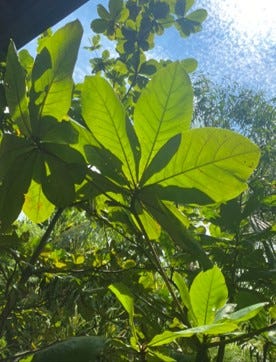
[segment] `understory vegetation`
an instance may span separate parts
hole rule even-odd
[[[254,90],[244,89],[237,84],[225,87],[212,84],[204,75],[196,73],[197,61],[191,58],[178,61],[150,59],[148,51],[154,49],[155,36],[163,36],[167,28],[175,27],[177,42],[200,31],[208,13],[203,9],[198,9],[192,0],[109,0],[108,7],[98,4],[98,18],[91,21],[93,34],[87,51],[91,52],[91,70],[82,83],[75,84],[72,78],[83,31],[80,21],[71,22],[54,33],[48,29],[38,40],[37,54],[34,59],[26,49],[17,51],[12,40],[8,50],[6,62],[1,64],[0,73],[0,347],[0,361],[42,362],[137,361],[272,361],[276,359],[275,342],[275,228],[273,217],[275,210],[275,186],[273,165],[275,161],[275,101]],[[100,44],[104,36],[113,42],[116,51],[112,54]]]

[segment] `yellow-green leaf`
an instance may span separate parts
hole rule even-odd
[[[49,218],[53,212],[56,207],[51,203],[48,200],[44,195],[42,190],[42,186],[33,180],[25,197],[25,201],[23,207],[23,211],[27,217],[35,223],[39,223],[43,222]]]

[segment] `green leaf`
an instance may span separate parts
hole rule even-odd
[[[162,333],[155,336],[153,338],[148,344],[148,347],[155,347],[163,345],[168,344],[175,341],[178,338],[188,338],[196,334],[205,334],[209,331],[214,331],[217,327],[217,330],[222,329],[220,330],[230,329],[230,323],[226,329],[226,325],[220,324],[213,324],[209,325],[205,325],[192,328],[186,329],[182,331],[175,331],[177,332],[167,330]],[[236,328],[236,324],[232,324],[232,328]]]
[[[120,283],[117,283],[109,285],[108,289],[112,291],[120,302],[124,308],[127,312],[130,318],[134,319],[134,299],[130,291],[124,284]]]
[[[103,5],[99,4],[97,6],[97,12],[99,16],[103,19],[108,21],[111,20],[111,17],[109,13]]]
[[[205,325],[213,323],[215,319],[216,312],[219,308],[223,307],[227,300],[228,292],[224,277],[220,269],[216,266],[204,272],[200,272],[196,277],[193,282],[190,289],[190,298],[193,311],[197,319],[199,325]]]
[[[165,355],[162,353],[156,351],[148,350],[147,349],[148,361],[151,362],[158,362],[162,361],[167,362],[175,362],[177,361],[173,358],[169,356]]]
[[[73,337],[61,342],[56,343],[47,348],[35,353],[32,362],[60,362],[64,361],[69,362],[77,362],[97,361],[100,357],[104,351],[105,345],[105,340],[103,337],[95,336],[82,336],[78,337]]]
[[[87,170],[85,161],[81,153],[76,150],[72,148],[68,145],[55,143],[41,143],[41,152],[43,153],[46,160],[53,160],[59,162],[64,163],[67,169],[67,173],[70,177],[74,183],[80,184],[83,180],[85,176]],[[63,178],[67,178],[65,174]]]
[[[45,195],[50,202],[59,207],[65,207],[71,205],[75,199],[75,190],[74,183],[68,174],[68,171],[65,164],[59,161],[47,158],[47,163],[50,170],[50,174],[46,176],[42,183],[42,188]]]
[[[192,319],[193,325],[198,325],[197,320],[193,312],[193,311],[190,298],[189,291],[184,279],[178,272],[174,272],[173,276],[173,280],[177,287],[180,294],[181,299],[183,304],[188,310],[190,313]]]
[[[246,181],[253,172],[258,163],[260,154],[258,147],[246,138],[234,132],[228,130],[213,128],[200,128],[183,132],[181,144],[176,154],[165,168],[152,176],[147,180],[146,184],[158,184],[165,187],[170,186],[175,186],[183,188],[195,188],[205,193],[216,202],[221,202],[229,200],[237,196],[248,187]]]
[[[9,172],[5,175],[0,186],[0,227],[3,231],[16,220],[21,211],[24,200],[24,195],[27,191],[31,182],[35,160],[37,155],[35,151],[24,152],[22,151],[22,155],[18,156],[11,165]]]
[[[27,49],[21,49],[18,54],[19,60],[22,65],[26,71],[27,78],[28,77],[29,77],[32,71],[33,66],[34,62],[34,58],[32,57]]]
[[[151,162],[145,171],[141,180],[141,184],[142,183],[144,182],[154,174],[158,172],[164,168],[169,162],[173,156],[174,156],[178,149],[181,141],[181,134],[176,134],[178,135],[174,136],[165,143],[155,155]]]
[[[12,118],[16,123],[22,133],[26,136],[30,135],[31,126],[30,125],[30,119],[28,107],[28,99],[26,93],[26,72],[19,62],[14,43],[11,40],[8,50],[7,61],[7,65],[5,75],[5,87],[6,97],[10,113]]]
[[[130,291],[124,284],[120,283],[114,283],[116,284],[112,284],[107,288],[113,292],[124,308],[127,312],[129,316],[129,321],[133,337],[135,338],[137,344],[138,338],[136,333],[136,329],[134,323],[134,299]]]
[[[178,204],[191,204],[204,205],[213,203],[213,200],[205,194],[199,190],[194,188],[182,188],[175,186],[171,186],[163,187],[157,184],[155,184],[144,187],[142,191],[143,195],[151,195],[153,194],[161,200],[173,201]]]
[[[30,107],[32,128],[36,136],[39,136],[40,123],[42,116],[51,116],[60,121],[67,113],[70,107],[73,85],[72,75],[77,56],[82,34],[82,27],[79,21],[74,21],[66,25],[45,41],[43,48],[36,58],[32,74],[32,88],[30,94]]]
[[[109,83],[104,79],[98,76],[90,77],[87,76],[84,82],[82,92],[82,113],[87,125],[99,143],[105,148],[116,156],[123,164],[123,171],[127,179],[135,183],[135,165],[133,156],[127,133],[126,124],[126,117],[124,109]]]
[[[23,211],[26,216],[32,221],[36,223],[42,223],[50,217],[53,212],[55,208],[53,204],[48,201],[44,195],[42,190],[42,186],[34,181],[33,180],[25,197],[25,201],[23,207]]]
[[[135,221],[136,225],[141,232],[145,231],[147,235],[147,237],[151,240],[158,240],[160,236],[161,230],[160,225],[152,217],[146,210],[141,207],[135,207],[140,211],[137,211],[137,217],[139,218],[140,222],[140,223],[137,223],[136,219],[134,217],[134,223]],[[140,227],[141,223],[143,226],[143,230],[142,231]],[[136,202],[136,206],[138,205]]]
[[[25,138],[21,138],[10,134],[4,134],[0,146],[0,179],[6,176],[7,173],[13,168],[13,164],[17,159],[19,157],[23,155],[21,154],[26,154],[34,149],[34,146],[29,143]]]
[[[84,145],[84,149],[86,157],[90,165],[96,167],[104,176],[112,179],[121,185],[125,185],[127,181],[124,176],[122,172],[122,162],[116,157],[108,150],[104,148],[100,148],[95,146],[89,145]]]
[[[169,207],[160,201],[156,199],[153,195],[149,196],[147,193],[144,199],[142,191],[139,197],[141,198],[145,208],[168,234],[168,235],[175,243],[181,250],[191,253],[195,260],[198,260],[201,266],[206,269],[211,267],[212,264],[207,255],[198,242],[192,236],[183,223],[181,217],[177,217],[177,213],[179,212],[175,206],[171,204]]]
[[[226,318],[237,323],[240,323],[248,320],[253,318],[254,317],[262,310],[264,306],[268,304],[269,303],[264,302],[262,303],[258,303],[241,309],[233,313],[227,315]]]
[[[184,68],[185,69],[187,73],[191,73],[195,71],[197,69],[198,63],[195,59],[191,58],[189,58],[182,60],[181,63]]]
[[[186,19],[193,20],[191,21],[196,22],[200,24],[207,18],[208,14],[206,10],[204,9],[198,9],[194,11],[187,16]]]
[[[123,4],[124,4],[123,0],[109,0],[109,4],[108,5],[110,13],[112,18],[116,18],[119,15],[123,8]]]
[[[103,19],[96,19],[91,22],[91,29],[96,33],[104,33],[106,30],[108,26],[108,21]]]
[[[48,116],[42,118],[40,133],[40,138],[42,142],[45,142],[61,144],[76,144],[78,141],[78,133],[76,129],[72,125],[70,122],[66,121],[59,122],[54,118]]]
[[[193,92],[189,78],[182,64],[178,62],[172,63],[158,71],[142,92],[135,107],[134,114],[134,127],[138,137],[141,147],[141,157],[139,169],[140,169],[139,178],[141,179],[145,171],[159,150],[170,139],[180,133],[184,130],[189,128],[192,114]]]

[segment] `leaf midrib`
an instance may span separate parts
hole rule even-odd
[[[206,167],[210,165],[214,165],[217,163],[225,161],[229,159],[233,159],[237,157],[239,157],[245,155],[256,153],[256,151],[252,151],[248,152],[245,152],[233,155],[228,156],[215,161],[211,161],[204,163],[199,166],[198,165],[190,168],[186,170],[181,171],[167,177],[165,177],[147,185],[152,185],[157,184],[184,174],[195,170],[198,169]],[[238,178],[237,174],[236,177]],[[227,170],[224,171],[227,172]]]
[[[172,77],[170,86],[167,98],[164,107],[163,105],[163,110],[162,114],[153,142],[146,161],[142,174],[140,178],[141,179],[143,179],[144,175],[150,161],[153,151],[154,148],[157,141],[157,139],[159,135],[161,127],[164,121],[164,116],[167,111],[167,105],[172,95],[172,90],[175,79],[176,72],[177,68],[175,68],[174,71],[173,77]],[[156,113],[154,110],[153,111],[153,113]]]
[[[130,165],[128,161],[128,159],[122,143],[115,123],[111,113],[109,109],[106,105],[106,103],[103,98],[97,87],[95,87],[95,89],[97,92],[103,103],[108,115],[111,122],[115,131],[115,133],[119,142],[120,146],[121,149],[127,165],[133,184],[135,184],[135,182]],[[121,103],[119,106],[121,107]],[[127,180],[127,177],[126,178]]]

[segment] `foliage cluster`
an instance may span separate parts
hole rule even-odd
[[[92,21],[91,27],[98,35],[93,36],[90,51],[100,51],[100,33],[116,43],[117,56],[113,58],[107,50],[91,60],[91,75],[86,76],[83,83],[75,85],[72,76],[82,35],[82,27],[78,21],[71,22],[55,33],[47,32],[39,39],[36,59],[25,50],[17,52],[12,41],[8,51],[6,64],[1,65],[0,98],[1,143],[0,148],[0,281],[1,285],[0,354],[3,361],[15,360],[41,362],[69,360],[98,361],[223,361],[228,345],[241,346],[258,355],[273,359],[275,316],[273,297],[275,258],[273,246],[273,208],[276,202],[273,193],[273,126],[274,106],[260,95],[243,90],[213,88],[205,79],[197,78],[192,86],[189,74],[196,70],[196,60],[190,59],[174,62],[147,58],[147,51],[154,47],[154,36],[163,34],[166,28],[174,26],[183,38],[200,30],[207,13],[204,9],[193,10],[194,0],[175,0],[127,1],[109,0],[108,8],[98,5],[99,18]],[[26,220],[19,217],[23,210]]]

